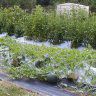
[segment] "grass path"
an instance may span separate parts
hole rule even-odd
[[[7,81],[0,81],[0,96],[40,96],[38,93],[30,92],[26,90],[16,86],[16,85],[13,84]]]

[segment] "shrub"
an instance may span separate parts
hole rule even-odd
[[[95,44],[95,29],[96,31],[95,23],[96,19],[95,21],[96,16],[94,15],[92,15],[88,17],[88,16],[86,17],[84,12],[80,10],[78,15],[73,13],[75,12],[73,11],[72,13],[70,17],[69,17],[65,14],[61,15],[63,16],[57,15],[56,16],[56,12],[53,11],[49,12],[45,12],[43,8],[41,6],[37,6],[35,11],[30,15],[29,16],[28,18],[27,16],[27,20],[26,24],[27,28],[25,35],[31,38],[32,39],[41,41],[45,41],[48,40],[54,44],[58,44],[65,41],[65,40],[69,40],[72,41],[72,47],[77,47],[83,43],[85,44],[85,45],[89,43],[93,46],[91,43],[91,39],[94,44]],[[91,36],[88,35],[91,33]]]
[[[64,42],[65,40],[69,40],[72,41],[72,47],[77,47],[83,43],[86,45],[90,44],[94,49],[96,45],[95,39],[96,37],[96,15],[94,14],[90,14],[89,18],[88,16],[86,17],[84,12],[82,11],[80,11],[78,15],[73,13],[75,12],[73,10],[71,16],[67,16],[66,14],[61,15],[57,15],[55,11],[46,12],[43,7],[39,6],[36,7],[36,8],[31,14],[27,13],[23,10],[17,6],[13,6],[15,7],[5,8],[3,9],[2,7],[0,10],[0,29],[1,33],[4,32],[8,32],[9,35],[13,35],[14,33],[18,38],[18,36],[22,36],[24,35],[31,39],[41,41],[46,41],[48,40],[54,44],[58,44]]]
[[[13,35],[14,34],[19,36],[23,35],[25,29],[23,28],[25,28],[24,23],[26,20],[25,21],[27,13],[25,12],[17,6],[13,6],[15,7],[11,7],[7,9],[5,8],[2,10],[0,14],[1,18],[1,23],[3,27],[1,28],[4,29],[0,31],[4,32],[8,32],[9,35]]]
[[[49,13],[47,19],[48,17],[48,28],[47,26],[48,32],[48,38],[50,41],[51,42],[54,44],[56,44],[60,43],[64,41],[65,30],[62,30],[65,28],[64,24],[65,26],[64,22],[65,24],[65,20],[64,20],[59,16],[55,14],[57,13],[53,12],[51,13]]]
[[[0,33],[5,32],[5,28],[6,24],[4,23],[7,21],[4,21],[3,17],[4,19],[3,14],[3,9],[1,7],[0,12]]]
[[[25,33],[25,35],[32,39],[38,40],[40,41],[44,41],[48,40],[53,43],[56,43],[57,44],[65,40],[62,39],[64,39],[64,35],[65,31],[64,33],[65,30],[62,30],[66,27],[63,25],[65,25],[63,21],[64,21],[60,16],[56,15],[56,13],[54,11],[49,13],[50,12],[45,12],[43,8],[41,6],[37,6],[35,11],[29,16],[27,20],[29,21],[26,22],[27,30]]]
[[[46,32],[47,28],[47,15],[44,11],[42,7],[38,6],[37,5],[35,12],[34,10],[33,14],[31,14],[28,18],[28,20],[26,24],[27,28],[27,30],[25,34],[31,38],[32,39],[39,40],[40,41],[44,40],[43,41],[47,39],[47,30]]]
[[[91,17],[90,17],[86,23],[86,31],[88,32],[85,32],[88,44],[89,43],[95,50],[96,48],[96,16],[94,15]]]

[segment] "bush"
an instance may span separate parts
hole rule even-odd
[[[25,34],[25,35],[29,36],[29,38],[41,41],[43,40],[43,41],[47,39],[47,30],[46,32],[47,28],[47,15],[44,11],[42,7],[38,6],[37,6],[35,11],[29,16],[27,20],[28,20],[26,24],[27,28],[27,30]]]
[[[32,39],[41,41],[45,41],[48,40],[54,44],[58,44],[65,41],[65,40],[69,40],[72,41],[72,47],[77,47],[81,45],[83,42],[85,45],[89,43],[93,46],[91,43],[91,41],[95,43],[95,29],[96,31],[95,23],[96,19],[95,21],[96,16],[94,15],[92,15],[88,17],[88,16],[86,17],[84,12],[83,11],[79,11],[79,15],[74,14],[74,13],[73,11],[71,17],[66,16],[66,14],[62,15],[63,16],[55,15],[57,14],[53,11],[49,12],[45,12],[43,8],[39,6],[37,6],[35,11],[30,15],[29,14],[28,20],[26,24],[27,28],[26,34],[25,35]]]
[[[5,22],[7,21],[4,21],[3,17],[4,19],[3,14],[3,9],[1,7],[0,12],[0,33],[5,32],[5,29],[6,23]]]
[[[64,23],[65,23],[65,20],[62,19],[60,16],[56,15],[56,13],[55,12],[49,13],[49,14],[47,18],[48,18],[48,26],[47,29],[48,29],[48,38],[50,40],[50,42],[52,42],[53,44],[57,44],[60,43],[64,41],[64,36],[65,36],[65,30],[62,29],[66,27],[64,26],[65,24]],[[64,25],[63,25],[64,24]]]
[[[2,34],[2,32],[6,32],[10,35],[14,35],[13,34],[20,36],[23,35],[25,28],[24,23],[26,20],[25,21],[27,13],[25,12],[17,6],[13,6],[15,7],[11,7],[7,9],[5,7],[2,11],[1,9],[0,17],[1,16],[0,20],[2,25],[1,32]]]
[[[95,50],[96,48],[96,16],[94,14],[93,16],[89,18],[89,19],[86,23],[86,31],[88,32],[85,32],[88,44],[89,43]]]
[[[64,42],[65,40],[72,41],[72,47],[76,47],[76,48],[83,43],[86,45],[90,44],[93,48],[96,48],[96,40],[95,42],[96,34],[96,14],[91,14],[88,18],[88,16],[86,17],[84,12],[80,10],[79,14],[78,15],[74,14],[74,12],[73,10],[71,16],[67,16],[66,14],[61,15],[57,15],[55,11],[46,12],[43,7],[39,6],[36,7],[36,8],[31,14],[27,13],[23,10],[17,6],[13,6],[15,7],[5,8],[3,9],[2,7],[0,10],[0,32],[8,32],[9,35],[13,35],[14,33],[18,38],[18,36],[22,36],[24,35],[31,39],[39,41],[46,41],[48,40],[54,44],[58,44]]]
[[[60,42],[64,41],[65,37],[64,39],[65,30],[62,30],[66,27],[64,25],[65,22],[60,16],[56,15],[56,13],[54,11],[49,13],[50,12],[45,12],[43,8],[41,6],[37,6],[35,11],[28,17],[28,21],[26,23],[27,29],[25,33],[26,36],[28,36],[28,38],[37,40],[41,41],[45,41],[48,40],[53,43],[55,44],[62,43]]]

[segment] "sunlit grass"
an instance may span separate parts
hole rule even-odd
[[[30,92],[26,91],[28,90],[22,89],[6,81],[0,81],[0,96],[41,96],[37,94],[39,93]]]

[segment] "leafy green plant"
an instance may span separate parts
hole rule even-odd
[[[0,40],[0,42],[9,47],[10,49],[10,53],[14,54],[11,58],[14,56],[23,56],[21,55],[26,56],[24,57],[28,59],[28,61],[24,61],[23,59],[23,64],[22,62],[21,66],[17,67],[9,66],[8,69],[12,76],[16,78],[21,78],[25,77],[32,78],[38,78],[38,75],[41,75],[42,76],[47,74],[51,72],[52,73],[56,74],[60,78],[63,76],[61,75],[66,76],[69,70],[73,71],[77,68],[82,68],[82,66],[84,63],[84,62],[92,66],[94,66],[94,62],[96,62],[96,51],[94,50],[90,50],[86,49],[82,51],[80,51],[76,49],[71,50],[69,49],[63,49],[52,47],[48,47],[42,46],[26,45],[17,43],[16,41],[8,37],[6,38],[2,38],[2,40]],[[38,60],[42,60],[40,59],[44,60],[44,56],[45,54],[49,54],[50,61],[46,62],[45,66],[41,67],[42,68],[38,68],[33,64]],[[7,65],[11,65],[9,64],[11,63],[7,64]],[[63,75],[62,73],[63,71]]]
[[[27,13],[23,10],[17,6],[13,6],[15,7],[5,8],[1,8],[0,13],[0,30],[2,34],[2,32],[6,32],[10,35],[14,35],[18,37],[20,36],[24,36],[24,35],[31,39],[39,41],[47,41],[47,40],[54,44],[58,44],[68,40],[68,41],[72,41],[72,47],[74,47],[76,48],[83,43],[83,44],[87,46],[89,43],[95,50],[96,46],[96,41],[95,43],[96,35],[95,33],[96,29],[95,23],[96,19],[96,14],[90,14],[90,16],[86,16],[84,11],[80,10],[79,9],[78,14],[75,14],[74,10],[73,9],[70,16],[68,16],[65,14],[61,15],[57,15],[55,11],[46,12],[43,7],[39,6],[37,6],[35,10],[30,14]]]
[[[1,15],[1,25],[2,23],[1,28],[1,32],[6,32],[10,35],[11,35],[15,34],[19,36],[23,35],[25,28],[24,22],[26,21],[26,15],[28,14],[17,6],[13,6],[15,7],[11,7],[7,9],[6,8],[1,10],[0,17]]]
[[[45,13],[43,8],[39,6],[37,6],[35,12],[34,10],[33,14],[31,14],[28,18],[28,22],[26,23],[27,29],[26,33],[24,33],[32,39],[34,39],[37,40],[35,39],[42,41],[43,38],[43,41],[47,39],[47,30],[46,32],[47,28],[47,17]]]

